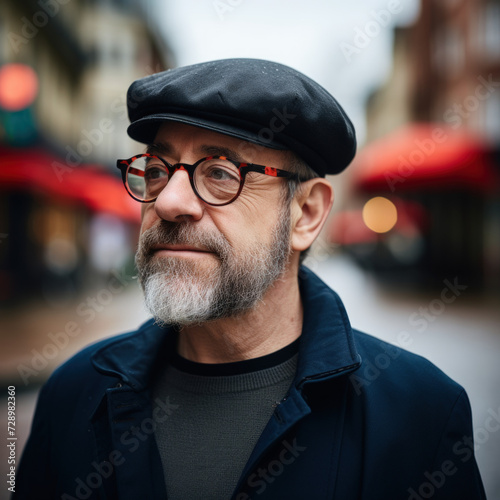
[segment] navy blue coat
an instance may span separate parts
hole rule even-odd
[[[301,268],[299,277],[304,310],[304,319],[296,376],[288,394],[276,408],[243,471],[232,499],[418,500],[422,499],[473,500],[486,498],[471,444],[472,428],[470,406],[465,391],[427,360],[352,329],[343,306],[337,295],[311,272]],[[167,399],[153,415],[150,389],[159,365],[175,347],[175,336],[171,328],[161,329],[149,321],[134,332],[100,342],[82,351],[58,369],[41,390],[31,433],[20,465],[14,499],[167,499],[160,456],[154,438],[154,426],[176,409]]]

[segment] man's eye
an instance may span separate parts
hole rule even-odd
[[[223,167],[219,167],[215,165],[211,167],[208,173],[208,177],[214,180],[226,181],[227,180],[238,180],[238,175],[236,171],[234,172],[230,171]]]
[[[146,168],[145,173],[145,179],[148,180],[156,180],[165,177],[167,174],[166,170],[163,166],[151,165]]]

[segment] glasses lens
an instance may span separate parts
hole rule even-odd
[[[195,171],[194,178],[194,182],[197,190],[202,199],[209,203],[218,204],[223,204],[233,199],[237,194],[240,188],[241,180],[239,169],[232,163],[227,160],[214,158],[205,161],[198,165]]]
[[[155,157],[143,156],[133,161],[129,166],[127,173],[127,182],[130,192],[137,198],[141,200],[148,201],[156,198],[168,182],[168,171],[162,161]]]

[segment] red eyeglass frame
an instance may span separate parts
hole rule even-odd
[[[117,159],[117,168],[120,169],[124,186],[128,194],[135,200],[142,203],[151,203],[157,200],[157,196],[149,200],[144,200],[137,197],[132,193],[127,181],[127,175],[133,162],[143,157],[148,157],[157,159],[165,165],[170,178],[179,170],[187,171],[193,191],[199,199],[211,206],[225,206],[235,201],[242,191],[247,173],[251,172],[255,172],[274,177],[286,178],[297,181],[303,181],[308,180],[300,178],[297,174],[277,168],[250,163],[238,162],[225,156],[210,156],[202,158],[193,164],[181,163],[171,164],[162,158],[148,153],[144,153],[132,157],[128,159]],[[194,173],[198,165],[205,161],[214,159],[220,159],[228,161],[237,167],[240,177],[240,186],[234,197],[228,201],[220,204],[210,202],[205,200],[197,191],[194,181]],[[135,169],[138,172],[132,172],[136,175],[143,176],[143,171]]]

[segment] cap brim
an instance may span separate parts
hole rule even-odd
[[[224,123],[220,123],[209,119],[197,117],[193,117],[171,113],[160,113],[146,116],[137,120],[130,124],[127,130],[128,135],[133,139],[144,144],[149,144],[153,143],[161,123],[166,122],[174,122],[186,124],[202,128],[233,137],[258,145],[273,149],[282,150],[288,150],[288,147],[275,140],[264,136],[265,129],[254,133],[242,128],[232,125]]]

